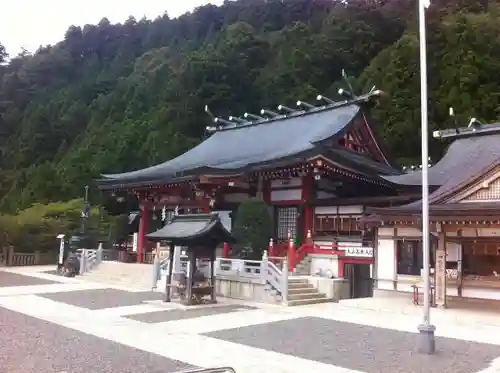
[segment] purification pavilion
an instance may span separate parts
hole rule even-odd
[[[169,257],[170,264],[168,270],[165,293],[165,301],[170,303],[172,290],[176,290],[184,302],[189,305],[200,303],[204,297],[209,297],[209,302],[216,303],[216,285],[214,267],[216,256],[216,247],[222,242],[231,242],[235,240],[223,225],[217,213],[211,214],[198,214],[176,215],[161,229],[147,235],[148,239],[155,242],[166,242],[170,246]],[[176,266],[174,255],[176,247],[184,247],[188,258],[187,269],[184,281],[180,279],[173,279]],[[202,259],[207,269],[204,274],[201,267]],[[201,278],[196,278],[196,274],[201,274]]]
[[[228,217],[236,211],[238,204],[246,199],[259,198],[269,205],[274,215],[273,256],[287,255],[289,239],[299,243],[296,247],[298,253],[302,242],[314,242],[294,258],[288,253],[292,271],[307,255],[311,259],[309,273],[328,273],[335,277],[343,277],[347,264],[363,264],[365,276],[369,277],[373,262],[373,236],[358,225],[358,219],[363,216],[367,206],[386,206],[410,202],[418,197],[418,188],[397,185],[389,178],[403,173],[392,167],[374,133],[369,110],[381,100],[383,92],[373,89],[369,93],[357,96],[343,90],[344,100],[337,102],[320,95],[315,105],[298,100],[296,109],[281,105],[274,111],[263,109],[258,116],[247,112],[241,117],[213,118],[214,126],[206,129],[213,132],[211,136],[192,149],[174,159],[143,169],[117,174],[105,174],[97,183],[102,190],[118,195],[122,193],[136,194],[140,207],[140,219],[138,237],[138,261],[148,248],[146,234],[150,232],[149,225],[150,211],[164,209],[181,213],[202,213],[217,212]],[[223,256],[228,254],[226,245]]]
[[[447,301],[462,298],[500,300],[500,124],[483,125],[472,120],[469,127],[434,132],[434,137],[440,139],[454,139],[442,159],[429,169],[430,197],[431,267],[434,301],[437,306],[447,306]],[[398,291],[403,292],[412,292],[421,285],[421,269],[423,265],[421,238],[421,200],[395,207],[370,209],[371,216],[362,219],[364,224],[378,227],[375,248],[376,263],[374,273],[376,292]],[[421,171],[397,176],[384,176],[387,180],[404,185],[421,187]]]

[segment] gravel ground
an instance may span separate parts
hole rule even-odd
[[[169,373],[192,368],[186,364],[100,338],[69,329],[44,321],[14,312],[0,307],[0,372],[5,373],[121,373]]]
[[[296,319],[207,333],[206,335],[211,337],[330,364],[369,373],[472,373],[488,367],[490,362],[500,355],[500,346],[443,338],[436,338],[437,354],[429,356],[416,353],[418,338],[417,334],[311,317]]]
[[[205,307],[193,309],[177,309],[165,310],[132,315],[126,316],[129,318],[138,321],[148,323],[155,323],[180,320],[195,318],[204,316],[208,316],[228,313],[254,309],[257,308],[239,305],[229,305],[227,306]]]
[[[0,270],[0,287],[24,286],[41,285],[58,284],[59,282],[28,276],[7,272]]]
[[[157,292],[130,292],[113,289],[95,289],[93,290],[83,290],[54,293],[38,294],[41,296],[56,301],[72,305],[83,308],[94,310],[135,305],[139,304],[146,301],[161,300],[164,294]]]

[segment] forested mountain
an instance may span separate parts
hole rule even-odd
[[[129,20],[113,26],[105,17],[96,25],[70,26],[63,40],[55,46],[41,48],[33,55],[23,53],[6,61],[6,51],[0,46],[0,208],[8,212],[31,204],[81,196],[83,185],[102,172],[118,172],[142,167],[166,160],[190,148],[203,138],[208,119],[203,109],[207,103],[216,115],[227,116],[283,104],[292,105],[297,99],[312,100],[319,92],[335,98],[342,68],[355,78],[354,85],[360,91],[375,85],[389,94],[387,101],[373,112],[374,123],[396,163],[417,161],[419,154],[419,89],[416,2],[405,0],[349,0],[347,4],[330,0],[232,0],[219,7],[208,5],[173,20],[166,15],[154,20]],[[458,123],[465,123],[471,115],[489,122],[499,117],[500,85],[500,32],[498,0],[433,0],[428,12],[430,129],[453,126],[447,117],[448,107],[454,106]],[[437,155],[443,147],[432,141],[430,150]]]

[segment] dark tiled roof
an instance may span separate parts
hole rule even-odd
[[[384,178],[388,178],[381,175],[400,175],[403,173],[389,165],[378,162],[362,154],[344,148],[336,147],[334,148],[330,148],[326,151],[322,153],[330,159],[335,160],[346,166],[350,166],[357,172],[369,176],[381,176]]]
[[[276,161],[283,160],[296,156],[306,155],[315,149],[317,144],[334,136],[343,134],[347,127],[360,111],[360,107],[354,103],[348,105],[313,109],[305,113],[276,118],[254,124],[242,125],[220,130],[194,148],[176,158],[158,165],[136,171],[117,174],[102,175],[103,179],[97,181],[101,186],[110,185],[127,185],[137,183],[145,183],[160,180],[176,179],[191,174],[202,171],[224,174],[237,173]]]
[[[430,205],[430,221],[442,221],[485,220],[500,220],[500,202],[482,202],[480,203],[454,203]],[[384,222],[391,222],[399,220],[406,221],[412,221],[416,222],[421,220],[421,203],[419,203],[390,208],[367,208],[370,215],[360,219],[361,224],[368,225],[378,225]]]
[[[464,138],[456,140],[450,145],[446,153],[438,163],[429,169],[429,185],[439,186],[430,196],[430,202],[435,202],[460,188],[477,177],[484,173],[489,169],[500,163],[500,135],[496,134]],[[399,185],[421,185],[421,171],[411,173],[398,176],[381,176],[385,179]]]
[[[434,166],[429,169],[429,184],[437,184],[438,188],[429,195],[429,199],[431,215],[436,215],[442,211],[448,213],[452,211],[468,213],[473,210],[485,212],[487,210],[492,213],[498,208],[497,204],[469,203],[446,203],[446,201],[456,193],[475,181],[491,169],[500,165],[500,134],[489,135],[485,134],[455,140],[450,146],[442,159]],[[371,213],[375,214],[374,219],[381,216],[392,216],[419,215],[422,207],[422,201],[418,200],[409,204],[388,208],[370,209]],[[401,185],[416,185],[409,182],[421,178],[421,171],[406,175],[383,177],[385,179]]]
[[[445,215],[452,212],[458,215],[474,215],[488,213],[496,214],[500,216],[500,202],[482,202],[478,203],[474,202],[470,203],[458,203],[438,204],[430,205],[430,210],[431,215],[436,216]],[[367,207],[367,212],[375,214],[386,215],[389,211],[391,215],[398,216],[405,216],[410,215],[421,216],[421,200],[414,203],[388,208]]]
[[[154,232],[147,235],[147,238],[154,241],[169,241],[175,244],[184,244],[188,245],[192,243],[201,242],[210,242],[213,238],[221,242],[234,242],[234,239],[222,224],[217,213],[210,214],[200,214],[178,215],[174,216],[171,221],[162,228]]]

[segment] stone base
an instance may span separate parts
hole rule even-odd
[[[435,353],[435,338],[434,333],[436,329],[434,325],[424,324],[418,325],[419,335],[419,343],[418,352],[424,354],[430,355]]]

